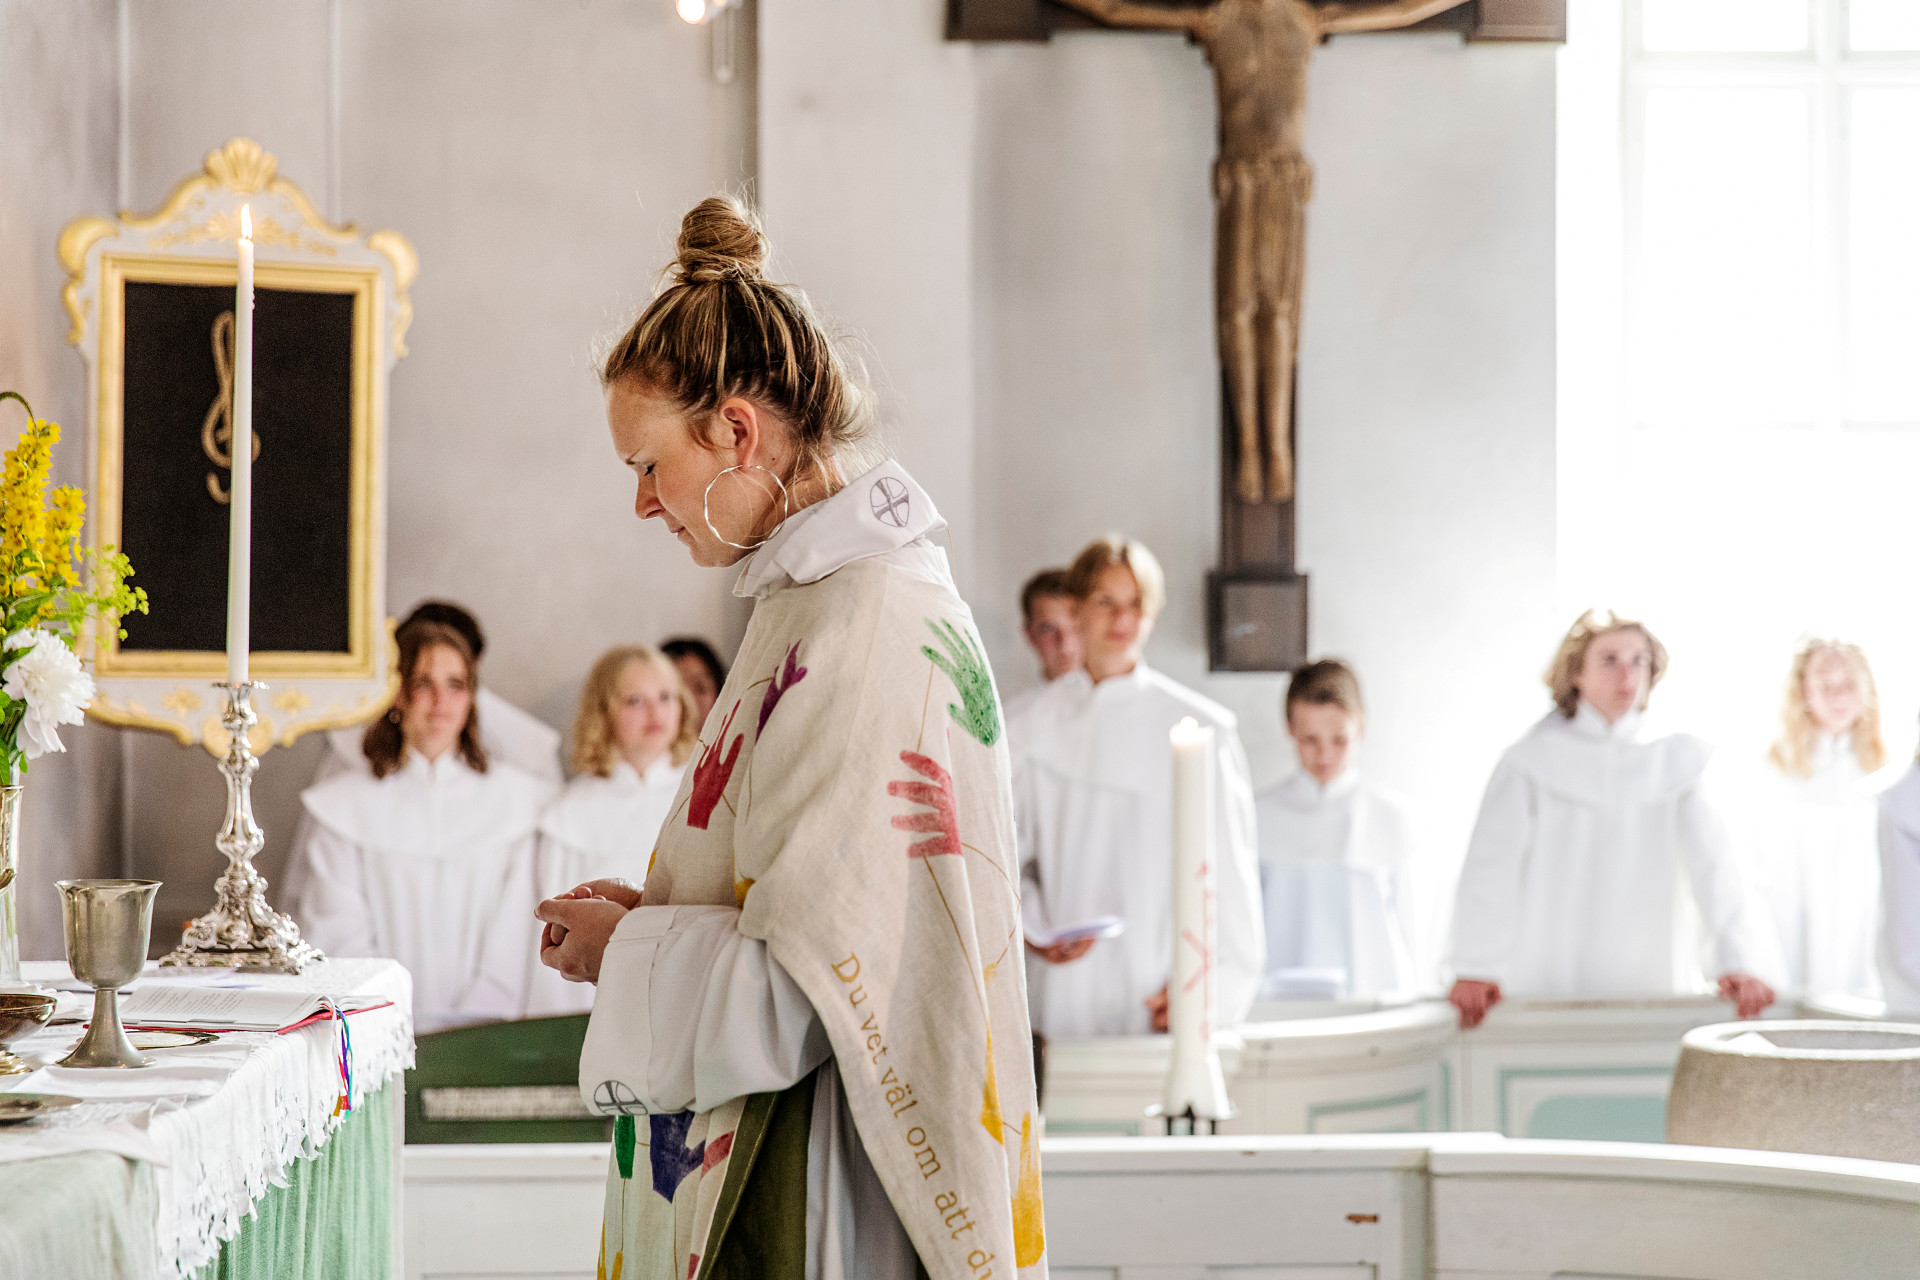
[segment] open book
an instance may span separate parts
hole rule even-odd
[[[120,1016],[127,1027],[218,1032],[231,1031],[264,1031],[284,1033],[333,1016],[327,1005],[329,1001],[345,1015],[392,1005],[383,997],[324,996],[317,993],[255,987],[222,987],[198,985],[173,985],[149,982],[120,1000]]]

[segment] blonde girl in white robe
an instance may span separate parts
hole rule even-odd
[[[1876,952],[1880,883],[1876,793],[1889,779],[1877,776],[1886,762],[1874,680],[1863,651],[1839,640],[1817,639],[1806,642],[1795,654],[1787,683],[1782,736],[1771,746],[1751,817],[1750,834],[1760,881],[1784,955],[1786,984],[1809,993],[1876,994],[1879,985]]]
[[[1006,749],[998,697],[970,614],[932,537],[945,527],[925,492],[895,462],[855,469],[867,401],[799,291],[764,277],[768,248],[755,223],[732,199],[710,198],[686,216],[670,281],[607,357],[602,374],[615,453],[637,476],[636,514],[660,520],[702,566],[741,565],[734,592],[755,602],[752,620],[665,827],[642,893],[611,879],[541,904],[544,963],[599,987],[581,1061],[582,1098],[615,1121],[598,1267],[625,1280],[750,1276],[758,1280],[910,1280],[918,1262],[933,1280],[1045,1275],[1035,1098],[1025,1004]]]
[[[1362,775],[1358,755],[1365,727],[1365,710],[1358,679],[1346,663],[1324,658],[1293,672],[1284,701],[1284,720],[1301,768],[1256,797],[1255,808],[1267,926],[1267,968],[1261,998],[1411,998],[1424,983],[1413,960],[1414,914],[1412,895],[1413,830],[1403,800]]]
[[[1555,708],[1501,758],[1488,785],[1459,881],[1455,903],[1452,1000],[1465,1028],[1475,1027],[1504,995],[1626,997],[1697,991],[1703,965],[1741,1017],[1757,1016],[1775,996],[1760,974],[1777,975],[1777,955],[1761,907],[1702,782],[1710,750],[1696,737],[1650,732],[1643,719],[1648,697],[1667,667],[1666,651],[1643,623],[1588,612],[1571,627],[1546,675]]]
[[[623,646],[604,653],[591,669],[583,687],[573,731],[572,762],[576,775],[540,816],[537,873],[541,898],[555,896],[594,879],[617,878],[640,884],[698,739],[697,711],[673,661],[651,646]],[[568,983],[530,952],[528,1015],[543,1016],[591,1011],[594,989],[590,984]]]
[[[399,960],[412,973],[414,1023],[422,1033],[475,1022],[521,1017],[524,1006],[528,951],[539,935],[524,920],[535,900],[533,869],[535,823],[552,788],[508,764],[490,761],[482,747],[475,700],[477,667],[465,637],[446,624],[420,620],[399,631],[400,688],[392,708],[365,734],[368,769],[341,774],[302,793],[303,804],[317,824],[308,851],[310,868],[294,910],[309,940],[332,957],[384,956]]]

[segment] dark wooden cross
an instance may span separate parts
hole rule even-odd
[[[1565,0],[1033,0],[949,0],[949,38],[968,40],[1045,40],[1057,29],[1104,28],[1177,32],[1199,44],[1214,67],[1220,112],[1220,148],[1212,176],[1216,203],[1216,321],[1222,373],[1222,566],[1208,576],[1210,664],[1214,670],[1277,671],[1293,669],[1307,660],[1307,582],[1294,565],[1294,364],[1299,325],[1306,208],[1311,189],[1311,168],[1302,152],[1307,67],[1314,44],[1334,33],[1433,28],[1459,31],[1469,40],[1564,40]]]

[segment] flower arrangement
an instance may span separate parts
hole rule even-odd
[[[0,785],[18,782],[31,759],[64,749],[57,732],[60,725],[80,723],[94,693],[93,682],[73,650],[89,617],[114,626],[124,614],[148,611],[146,592],[125,582],[134,573],[126,556],[110,546],[97,552],[78,545],[85,512],[85,495],[77,487],[61,486],[47,493],[53,446],[61,434],[59,424],[36,418],[24,396],[0,391],[0,401],[17,400],[27,410],[29,425],[0,468],[0,637],[0,761]]]

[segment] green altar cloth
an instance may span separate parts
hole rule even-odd
[[[219,1256],[195,1274],[197,1280],[384,1280],[392,1276],[392,1222],[395,1088],[382,1087],[355,1109],[313,1157],[295,1161],[286,1171],[288,1186],[273,1188],[257,1202],[237,1237],[223,1242]]]

